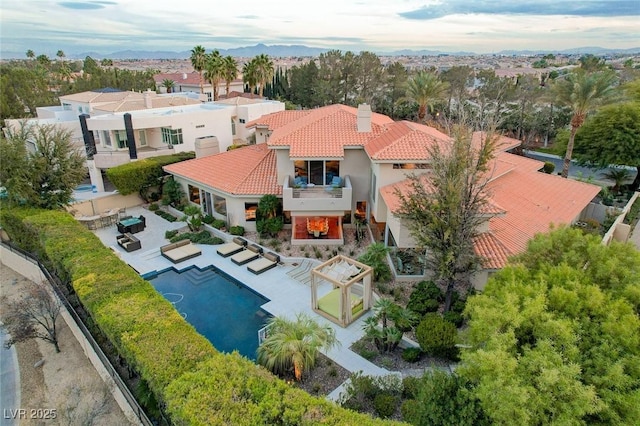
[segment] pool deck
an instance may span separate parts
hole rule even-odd
[[[217,245],[197,245],[202,251],[201,255],[176,264],[161,256],[160,247],[169,243],[164,237],[165,231],[183,228],[187,223],[178,221],[172,223],[141,207],[127,208],[127,214],[136,217],[143,215],[146,220],[146,229],[134,235],[141,241],[142,248],[129,253],[117,245],[116,237],[119,233],[115,225],[93,231],[105,245],[110,248],[124,261],[142,275],[156,271],[157,272],[173,267],[179,271],[194,265],[202,268],[213,265],[270,300],[261,307],[273,316],[293,318],[299,313],[306,313],[320,323],[329,325],[334,329],[340,345],[324,354],[350,372],[362,371],[366,375],[374,376],[394,374],[375,365],[348,349],[354,343],[364,335],[362,329],[365,319],[371,316],[370,311],[344,329],[317,314],[311,309],[311,289],[309,285],[290,277],[287,273],[303,261],[321,264],[316,260],[293,258],[282,258],[282,264],[259,275],[254,274],[247,270],[246,265],[238,266],[228,258],[224,258],[216,253]],[[343,388],[338,388],[328,396],[334,400],[338,399]],[[330,291],[331,287],[328,283],[320,288],[319,296]],[[232,236],[226,236],[229,241]]]

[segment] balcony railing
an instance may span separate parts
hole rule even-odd
[[[124,150],[117,150],[101,147],[97,147],[97,151],[93,156],[94,161],[97,168],[108,168],[118,166],[130,162],[130,155],[128,149]],[[137,147],[137,155],[138,159],[147,158],[170,154],[174,151],[169,146],[157,147],[159,148],[147,147]]]
[[[283,209],[290,211],[346,211],[352,209],[352,189],[351,182],[348,175],[343,177],[343,183],[341,187],[321,186],[294,187],[293,180],[290,176],[286,176],[283,185]]]

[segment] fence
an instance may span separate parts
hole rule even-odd
[[[50,283],[53,290],[66,309],[62,311],[62,315],[76,338],[84,349],[85,353],[105,382],[113,384],[116,386],[109,386],[111,393],[129,420],[145,426],[153,426],[154,424],[147,416],[118,373],[86,327],[82,320],[61,290],[62,282],[56,275],[51,273],[37,258],[10,244],[4,242],[0,245],[3,250],[2,260],[7,266],[11,264],[11,254],[25,260],[38,267],[40,271],[34,270],[28,271],[29,267],[18,259],[13,260],[14,265],[21,262],[23,267],[17,269],[26,277],[33,280],[42,275]],[[3,252],[8,249],[10,253]]]

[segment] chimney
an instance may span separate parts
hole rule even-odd
[[[357,119],[357,132],[371,132],[371,118],[372,114],[371,110],[370,105],[366,104],[361,104],[358,106]]]
[[[185,80],[187,79],[187,74],[185,73],[182,74],[182,79]]]
[[[152,109],[153,107],[152,99],[152,95],[154,92],[149,89],[143,93],[144,97],[144,104],[146,109]]]

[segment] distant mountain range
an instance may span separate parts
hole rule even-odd
[[[595,55],[620,54],[640,54],[640,47],[625,49],[610,49],[598,47],[583,47],[570,49],[553,51],[535,50],[505,50],[488,54],[480,54],[462,51],[452,52],[433,50],[415,50],[405,49],[388,52],[373,52],[380,56],[442,56],[446,55],[457,56],[503,55],[512,56],[528,56],[548,53],[577,55],[590,53]],[[230,55],[236,57],[253,57],[260,54],[266,54],[272,57],[314,57],[333,49],[309,47],[302,45],[274,45],[256,44],[258,45],[227,49],[218,49],[222,56]],[[97,59],[131,59],[135,60],[146,59],[188,59],[191,51],[147,51],[125,50],[107,54],[95,52],[87,52],[66,55],[71,59],[83,59],[88,56]],[[2,52],[2,59],[15,58],[23,59],[26,54],[15,52]]]

